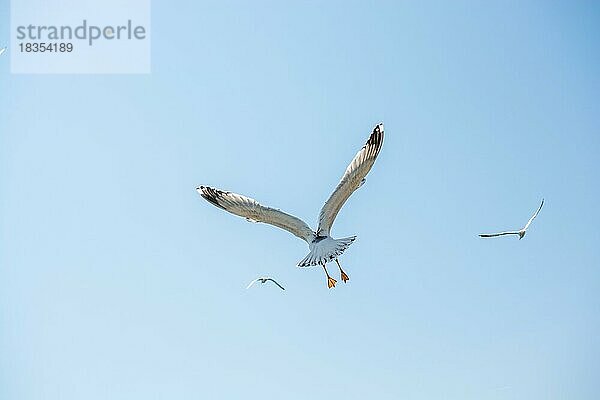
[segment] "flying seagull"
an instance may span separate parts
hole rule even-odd
[[[271,281],[277,285],[277,286],[283,290],[285,290],[285,288],[272,278],[270,277],[260,277],[256,279],[255,279],[249,283],[246,289],[248,289],[255,283],[260,281],[261,284],[265,284],[267,281]]]
[[[298,218],[274,208],[261,205],[256,200],[242,195],[205,186],[196,187],[197,192],[210,203],[231,213],[245,218],[249,221],[266,223],[288,231],[307,242],[310,250],[307,256],[297,264],[301,267],[320,265],[323,267],[327,278],[328,288],[334,287],[337,281],[328,274],[325,264],[335,260],[340,270],[341,279],[345,282],[349,280],[348,275],[342,270],[338,257],[355,241],[356,235],[334,240],[330,235],[330,230],[338,213],[351,194],[364,184],[366,176],[372,167],[382,147],[384,136],[384,127],[381,123],[376,125],[367,141],[348,166],[338,185],[321,210],[317,230],[313,231],[306,223]]]
[[[485,238],[495,237],[507,235],[518,235],[520,241],[525,235],[527,230],[532,222],[537,216],[542,208],[544,204],[544,199],[542,199],[540,206],[527,223],[523,228],[517,231],[507,231],[498,233],[484,234],[479,234],[480,237]]]
[[[2,47],[4,48],[0,48],[0,55],[1,55],[6,51],[7,47]]]

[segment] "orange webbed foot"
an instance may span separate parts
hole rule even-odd
[[[334,278],[328,277],[328,288],[336,287],[335,286],[336,282],[337,282]]]
[[[341,278],[345,284],[349,279],[349,276],[343,271],[341,271]]]

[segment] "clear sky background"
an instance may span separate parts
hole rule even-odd
[[[0,399],[397,399],[596,399],[600,390],[600,222],[598,173],[600,165],[600,7],[597,2],[376,2],[293,2],[152,2],[152,75],[9,75],[9,53],[0,58]],[[351,197],[334,225],[333,236],[359,235],[340,260],[352,279],[328,291],[322,270],[295,267],[308,251],[306,244],[286,232],[265,225],[248,223],[206,203],[193,189],[201,184],[232,190],[297,215],[314,226],[320,209],[356,152],[380,120],[386,127],[385,145],[365,185]],[[521,227],[545,197],[546,205],[525,238],[478,239],[477,232]],[[288,290],[266,285],[245,290],[246,283],[263,273],[275,276]],[[9,4],[0,2],[0,40],[9,41]]]

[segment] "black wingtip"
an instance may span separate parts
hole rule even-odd
[[[383,123],[378,123],[374,128],[366,144],[365,143],[365,147],[369,146],[373,146],[376,150],[376,157],[382,146],[384,134],[384,128]]]
[[[222,192],[217,189],[205,186],[199,186],[197,189],[202,197],[215,206],[221,208],[221,209],[225,209],[221,204],[220,206],[218,199],[222,194],[224,192]]]

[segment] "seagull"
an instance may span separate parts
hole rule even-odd
[[[4,47],[0,49],[0,55],[1,55],[6,51],[7,47]]]
[[[479,234],[480,237],[485,238],[496,237],[506,235],[518,235],[520,241],[525,235],[527,230],[532,222],[537,216],[542,208],[544,204],[544,199],[542,199],[540,206],[527,223],[523,228],[517,231],[507,231],[498,233],[484,234]]]
[[[343,270],[337,258],[355,241],[356,236],[335,239],[330,236],[330,230],[338,213],[351,194],[365,183],[365,177],[372,167],[383,145],[384,133],[384,127],[382,123],[376,125],[366,143],[350,163],[336,188],[320,211],[317,230],[313,231],[305,222],[298,218],[277,209],[261,205],[256,200],[242,195],[205,186],[196,187],[197,192],[206,200],[216,206],[235,215],[240,216],[251,222],[260,222],[272,225],[288,231],[308,243],[309,249],[308,255],[298,263],[298,267],[304,267],[321,265],[326,273],[328,288],[335,287],[336,280],[331,277],[326,268],[325,264],[335,260],[340,271],[341,278],[345,283],[350,279]]]
[[[259,277],[250,282],[246,288],[247,289],[249,289],[255,283],[260,281],[261,284],[265,284],[267,281],[271,281],[277,285],[277,286],[283,290],[285,290],[285,288],[272,278],[270,277]]]

